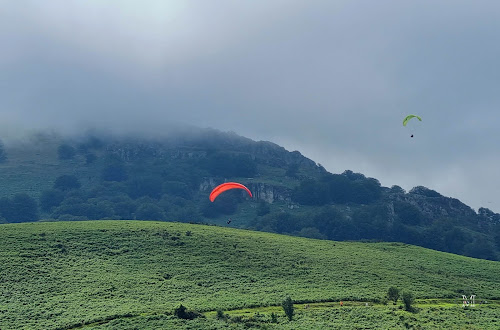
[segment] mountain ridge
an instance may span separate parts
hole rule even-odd
[[[6,158],[0,165],[0,183],[5,188],[0,204],[0,215],[4,222],[17,222],[29,220],[144,219],[171,221],[209,222],[224,225],[228,216],[236,220],[231,223],[239,227],[316,238],[340,240],[393,240],[430,247],[439,250],[499,261],[500,251],[500,215],[486,208],[480,208],[477,212],[456,198],[446,197],[426,187],[418,186],[407,192],[398,186],[384,187],[375,179],[347,170],[340,174],[329,173],[320,165],[296,151],[291,152],[273,142],[255,141],[232,132],[223,132],[212,129],[202,129],[163,138],[91,134],[67,138],[51,134],[40,134],[18,145],[10,143],[1,148],[1,152]],[[254,200],[248,200],[240,192],[229,191],[211,204],[206,196],[213,187],[225,181],[237,181],[247,185],[254,193]],[[38,206],[33,214],[25,215],[15,211],[19,206],[30,204]],[[28,193],[24,196],[14,198],[20,193]]]

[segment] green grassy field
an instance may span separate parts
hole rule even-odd
[[[249,328],[316,329],[329,328],[402,328],[419,326],[423,328],[498,328],[500,324],[500,306],[496,300],[500,299],[500,263],[455,255],[398,243],[369,243],[324,241],[220,227],[178,223],[135,221],[87,221],[69,222],[10,224],[0,226],[0,329],[67,329],[72,328],[135,329],[182,328],[198,329]],[[409,313],[392,304],[381,304],[390,285],[413,292],[417,299],[418,313]],[[188,321],[175,318],[171,312],[181,303],[189,309],[204,312],[207,317]],[[476,294],[476,300],[489,299],[489,304],[466,309],[456,304],[463,294]],[[279,303],[288,295],[296,302],[297,314],[292,322],[286,319]],[[215,310],[221,310],[231,317],[225,320],[215,319]],[[277,323],[270,323],[271,312],[278,314]],[[343,309],[338,306],[339,300],[347,301]],[[311,308],[305,309],[300,304],[310,303]],[[429,304],[431,298],[440,299]]]

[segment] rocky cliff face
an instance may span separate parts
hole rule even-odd
[[[272,185],[264,183],[255,182],[251,181],[252,182],[240,182],[250,189],[255,200],[263,200],[268,203],[272,203],[278,201],[287,203],[292,204],[291,196],[292,190],[288,188],[281,186]],[[219,184],[223,181],[217,178],[206,178],[200,185],[199,190],[203,192],[208,193]]]

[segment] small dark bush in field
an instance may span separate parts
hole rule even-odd
[[[282,303],[283,310],[290,321],[292,320],[294,313],[293,301],[292,300],[290,297],[287,297]]]
[[[218,309],[220,310],[217,310],[217,313],[216,318],[219,320],[225,320],[227,317],[222,310]]]
[[[197,312],[193,311],[188,311],[186,307],[181,304],[179,307],[174,310],[174,315],[179,318],[183,319],[187,319],[191,320],[199,317],[203,317],[203,315]]]
[[[414,311],[412,305],[415,299],[412,293],[410,292],[404,292],[402,295],[402,299],[405,306],[405,310],[408,311]]]
[[[242,323],[243,321],[243,316],[233,316],[235,317],[231,317],[231,322],[236,323]]]
[[[278,321],[277,316],[273,311],[271,314],[271,323],[277,323]]]
[[[188,236],[192,236],[192,232],[190,231],[186,231],[185,235]]]
[[[398,289],[395,287],[391,287],[388,289],[387,298],[390,300],[394,301],[395,304],[399,298],[400,294],[399,289]]]

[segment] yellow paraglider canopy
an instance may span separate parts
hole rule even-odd
[[[413,118],[417,118],[420,121],[422,121],[421,117],[416,115],[411,114],[411,115],[406,116],[403,121],[403,126],[406,126],[409,120]]]

